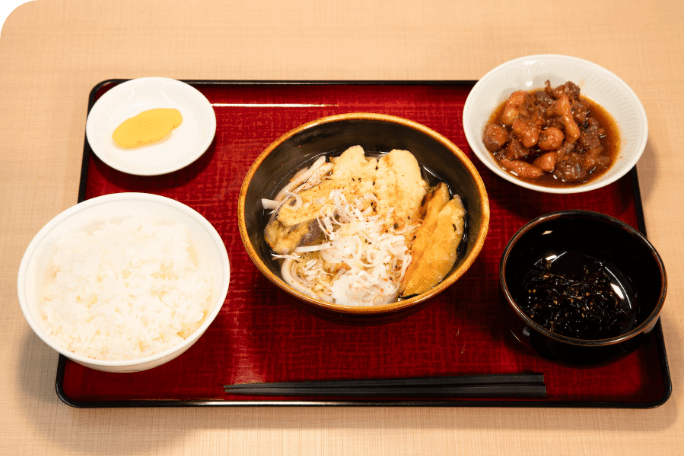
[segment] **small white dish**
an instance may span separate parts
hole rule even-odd
[[[216,127],[216,119],[214,110],[204,95],[192,86],[177,80],[158,77],[147,77],[127,81],[118,85],[107,92],[94,104],[88,116],[86,127],[86,137],[94,153],[107,165],[117,170],[130,174],[148,176],[165,174],[181,169],[197,160],[209,147],[215,135]],[[161,141],[132,149],[125,149],[118,146],[112,138],[112,133],[124,121],[144,111],[156,108],[174,108],[179,110],[183,118],[182,123]]]
[[[600,188],[618,180],[634,167],[644,151],[648,135],[648,126],[646,114],[640,100],[628,85],[613,73],[591,62],[574,57],[559,55],[533,55],[509,61],[491,70],[475,84],[466,101],[463,113],[463,125],[466,138],[475,155],[491,170],[501,177],[517,185],[540,192],[565,194],[585,192]],[[620,136],[620,151],[616,161],[601,177],[582,185],[565,188],[551,188],[525,182],[504,170],[484,146],[482,139],[486,125],[494,110],[516,90],[528,91],[543,88],[547,79],[553,87],[571,81],[579,86],[582,94],[596,102],[611,114],[617,124]]]
[[[172,360],[190,348],[206,330],[220,311],[227,295],[230,278],[230,266],[226,247],[217,231],[204,217],[190,207],[171,199],[157,195],[141,193],[119,193],[94,198],[73,206],[56,216],[39,231],[28,246],[20,264],[18,275],[18,297],[23,314],[33,331],[50,347],[73,361],[90,368],[108,372],[135,372],[153,368]],[[66,234],[79,231],[92,231],[108,221],[118,223],[128,218],[142,216],[159,223],[182,223],[186,228],[199,262],[206,264],[213,275],[214,289],[212,305],[201,326],[181,343],[160,353],[142,358],[122,361],[97,360],[78,355],[65,349],[45,333],[39,311],[40,297],[46,274],[57,241]]]

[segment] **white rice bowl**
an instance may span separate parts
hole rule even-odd
[[[226,298],[229,279],[229,265],[225,245],[211,224],[198,213],[177,201],[155,195],[132,193],[122,193],[92,199],[68,209],[47,224],[29,245],[20,266],[18,284],[20,304],[29,324],[39,337],[54,349],[76,362],[95,369],[114,372],[129,372],[150,369],[173,359],[193,345],[216,316]]]
[[[91,234],[83,231],[67,235],[56,242],[56,250],[49,267],[47,283],[39,306],[42,325],[47,335],[71,352],[93,359],[118,360],[138,359],[159,353],[180,343],[199,327],[210,307],[213,287],[213,281],[206,266],[192,262],[190,240],[185,228],[181,224],[163,225],[144,218],[136,217],[117,223],[108,222]]]

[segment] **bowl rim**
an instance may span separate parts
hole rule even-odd
[[[57,215],[41,228],[39,232],[33,237],[22,258],[18,273],[17,282],[18,296],[22,312],[29,325],[36,335],[51,348],[68,358],[81,364],[102,367],[131,367],[155,362],[193,344],[206,330],[216,317],[223,306],[227,295],[230,279],[230,263],[225,245],[215,228],[198,212],[186,205],[175,200],[160,195],[137,192],[122,192],[92,198],[70,207]],[[33,259],[37,249],[52,230],[71,216],[95,206],[121,201],[131,201],[140,200],[168,206],[178,211],[184,212],[198,222],[208,233],[213,240],[220,256],[223,269],[224,279],[213,303],[213,307],[206,317],[203,323],[189,336],[182,342],[158,353],[141,358],[126,360],[99,360],[76,354],[62,347],[45,334],[39,323],[33,317],[25,293],[25,285],[27,270]]]
[[[526,325],[545,336],[557,341],[578,346],[607,346],[619,344],[633,338],[641,333],[650,326],[659,315],[662,310],[667,293],[667,276],[663,261],[655,248],[642,233],[628,224],[616,218],[599,212],[584,210],[564,210],[541,215],[523,225],[509,241],[503,252],[499,267],[499,284],[507,303],[520,318],[524,321]],[[591,340],[574,338],[552,332],[532,320],[525,312],[520,309],[508,288],[505,275],[506,264],[510,255],[518,240],[532,229],[548,221],[572,217],[582,217],[606,223],[618,229],[624,230],[638,239],[651,252],[655,259],[659,269],[661,280],[659,299],[651,313],[642,323],[626,333],[612,338],[598,339]]]
[[[238,225],[243,244],[251,260],[267,279],[287,293],[317,308],[343,315],[370,316],[388,315],[402,311],[435,296],[450,286],[467,271],[480,253],[487,235],[490,217],[490,212],[488,196],[482,179],[471,160],[452,142],[439,133],[417,122],[393,115],[365,112],[353,112],[318,118],[294,128],[273,141],[256,159],[245,176],[238,198]],[[456,159],[462,163],[475,182],[481,202],[480,209],[482,216],[481,227],[471,252],[451,276],[426,292],[405,300],[377,306],[349,306],[333,304],[304,295],[291,287],[269,269],[259,256],[249,238],[245,220],[245,205],[246,195],[254,175],[261,164],[272,152],[288,139],[305,130],[321,125],[346,120],[365,120],[395,123],[411,128],[429,136],[443,145],[453,153]]]
[[[468,96],[464,105],[462,122],[464,126],[463,130],[467,141],[473,152],[485,166],[499,176],[514,184],[528,189],[545,193],[562,194],[573,194],[591,191],[604,187],[620,179],[634,167],[644,153],[648,138],[648,120],[642,103],[632,88],[613,72],[591,61],[572,56],[557,54],[537,54],[517,58],[504,62],[489,71],[475,83]],[[470,124],[469,120],[472,116],[474,98],[485,84],[502,70],[529,60],[574,62],[591,68],[606,75],[614,81],[634,103],[639,118],[643,125],[643,136],[639,144],[635,146],[636,153],[633,158],[621,165],[624,170],[605,180],[598,179],[575,187],[547,187],[526,182],[519,179],[487,160],[483,159],[482,155],[487,155],[491,153],[483,148],[481,137],[473,138],[466,126]]]

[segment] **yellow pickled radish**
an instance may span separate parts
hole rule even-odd
[[[112,137],[116,144],[124,148],[135,148],[161,140],[182,123],[182,115],[177,109],[165,108],[157,108],[144,111],[133,117],[126,120],[114,130]]]
[[[177,109],[165,108],[159,108],[151,110],[144,112],[159,111],[164,111],[164,115],[167,115],[172,120],[174,129],[178,127],[182,122],[183,119],[181,113]]]

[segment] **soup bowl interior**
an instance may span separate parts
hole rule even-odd
[[[238,218],[242,240],[254,264],[273,283],[293,296],[308,309],[319,315],[338,321],[359,324],[392,321],[420,308],[419,304],[443,290],[457,280],[470,266],[481,250],[488,227],[489,217],[489,204],[483,182],[473,165],[459,149],[444,137],[424,126],[402,118],[370,113],[353,113],[319,119],[292,130],[275,141],[258,157],[246,176],[239,197]],[[447,183],[452,193],[459,194],[463,200],[467,211],[466,232],[456,264],[442,282],[427,292],[411,298],[384,305],[359,307],[331,304],[299,293],[284,282],[281,275],[279,261],[273,258],[271,250],[264,238],[264,230],[269,218],[260,202],[262,198],[273,198],[298,170],[308,166],[322,155],[337,156],[356,144],[362,146],[366,155],[383,154],[395,149],[409,150],[416,158],[432,186],[439,180]]]

